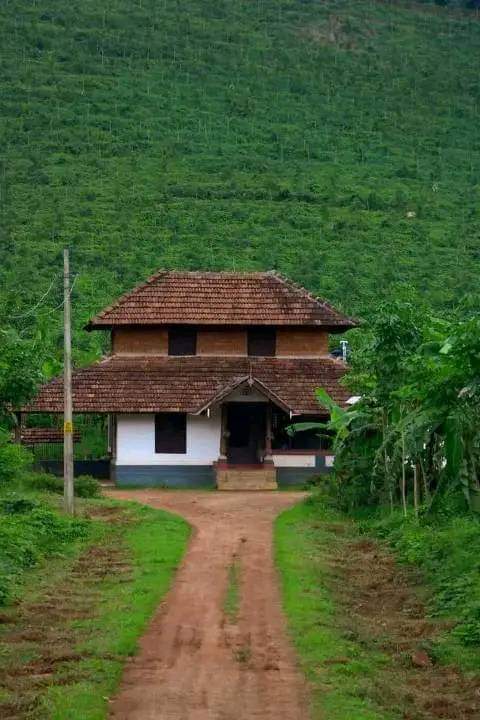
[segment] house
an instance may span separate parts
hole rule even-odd
[[[344,405],[350,395],[339,382],[345,372],[345,364],[329,354],[329,333],[341,333],[355,326],[355,322],[276,272],[194,272],[160,271],[88,322],[87,331],[105,330],[111,334],[111,351],[107,358],[73,373],[74,413],[108,413],[110,420],[111,474],[118,485],[152,485],[182,487],[217,486],[224,489],[268,488],[303,482],[307,477],[328,471],[333,459],[327,445],[313,432],[302,432],[291,437],[285,430],[292,423],[326,417],[315,397],[315,388],[323,386],[336,401]],[[63,381],[59,377],[44,385],[28,412],[63,412]]]

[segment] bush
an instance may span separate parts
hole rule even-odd
[[[20,445],[14,444],[7,440],[6,434],[2,432],[0,435],[0,485],[11,482],[18,477],[18,474],[28,468],[32,463],[32,456],[30,452]]]
[[[101,495],[101,488],[100,484],[96,479],[91,476],[87,475],[83,475],[75,478],[75,495],[79,497],[85,498],[89,498],[98,497]]]
[[[6,514],[23,514],[31,511],[38,506],[38,502],[29,498],[12,496],[0,501],[0,512]]]
[[[63,478],[58,477],[47,473],[33,473],[29,479],[28,483],[33,489],[42,490],[59,494],[63,494]],[[91,476],[87,475],[83,475],[75,478],[74,483],[75,496],[83,498],[88,498],[99,497],[101,494],[101,487],[99,482]]]
[[[36,472],[29,475],[26,479],[27,483],[32,489],[61,494],[63,491],[63,480],[55,475],[47,473]]]
[[[77,540],[88,536],[89,524],[87,520],[64,516],[39,502],[13,494],[0,502],[0,606],[11,600],[16,586],[26,570],[33,567],[47,556],[60,553]]]
[[[434,615],[455,619],[457,623],[452,633],[463,646],[480,646],[480,520],[471,514],[462,517],[428,516],[417,521],[413,518],[404,519],[401,512],[397,512],[379,521],[367,521],[360,524],[366,532],[371,532],[385,540],[393,547],[401,561],[418,566],[423,570],[433,590],[429,611]]]

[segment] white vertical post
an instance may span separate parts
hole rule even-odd
[[[71,350],[71,325],[69,253],[68,249],[64,249],[64,508],[67,513],[74,515],[74,480],[73,457],[73,422],[72,389]]]

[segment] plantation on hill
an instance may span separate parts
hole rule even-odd
[[[26,313],[48,288],[61,263],[60,250],[69,245],[75,274],[75,323],[84,358],[97,351],[98,337],[80,338],[79,328],[91,314],[159,267],[195,269],[278,269],[352,313],[364,314],[398,282],[409,282],[440,311],[448,308],[477,285],[480,266],[480,163],[478,52],[480,44],[480,19],[476,11],[418,3],[329,0],[237,0],[106,0],[50,0],[49,4],[27,0],[5,0],[0,11],[0,40],[2,47],[2,130],[0,282],[5,318]],[[48,337],[60,332],[58,312],[45,313],[62,302],[59,278],[41,307],[40,320]],[[16,321],[22,329],[38,316],[36,311]]]

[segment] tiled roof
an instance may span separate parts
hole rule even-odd
[[[91,320],[86,328],[91,329],[121,325],[171,323],[169,324],[300,325],[326,326],[342,330],[355,326],[355,321],[341,314],[326,302],[313,296],[309,292],[274,272],[242,273],[161,271],[139,286],[121,297],[118,301]]]
[[[20,438],[23,445],[63,443],[63,430],[59,428],[43,427],[22,427]],[[80,440],[80,433],[76,432],[74,434],[74,440]]]
[[[276,399],[295,414],[318,414],[320,409],[313,393],[317,387],[322,387],[339,403],[344,404],[350,393],[338,382],[345,372],[345,367],[340,361],[327,358],[315,359],[243,358],[221,358],[160,356],[156,357],[130,357],[112,356],[89,367],[75,371],[73,377],[73,392],[74,412],[104,413],[177,411],[181,412],[198,413],[218,397],[223,396],[226,388],[233,388],[246,379],[256,381],[255,386],[265,388],[272,400]],[[42,387],[36,401],[23,410],[33,412],[63,412],[63,381],[58,377]]]

